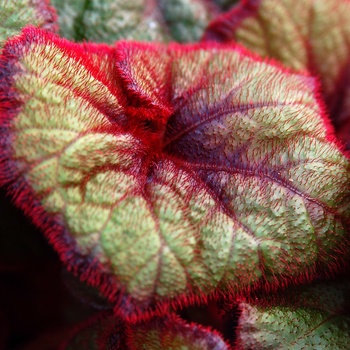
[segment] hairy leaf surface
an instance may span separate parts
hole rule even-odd
[[[59,16],[60,32],[66,38],[80,41],[84,39],[96,42],[103,42],[112,43],[117,40],[124,39],[132,39],[142,41],[155,41],[166,42],[173,40],[184,42],[195,41],[200,38],[209,22],[218,12],[216,6],[205,0],[128,0],[89,0],[85,1],[75,0],[52,0],[57,9]]]
[[[267,349],[295,350],[300,349],[345,349],[349,348],[350,330],[350,318],[349,309],[350,283],[346,281],[336,281],[338,282],[318,283],[308,287],[293,288],[277,297],[272,297],[268,304],[263,306],[246,303],[240,303],[241,313],[238,330],[238,344],[237,349],[254,349],[258,350]]]
[[[240,4],[229,12],[219,17],[211,23],[205,34],[204,39],[225,42],[233,40],[241,44],[262,56],[277,59],[285,65],[296,70],[308,70],[320,78],[325,99],[338,133],[346,143],[350,143],[350,134],[343,136],[344,119],[342,114],[350,112],[340,107],[346,104],[345,97],[349,82],[346,77],[350,68],[350,1],[346,0],[257,0],[242,0]],[[346,123],[350,122],[346,118]]]
[[[48,0],[1,0],[0,5],[0,50],[3,46],[8,38],[21,32],[22,28],[29,24],[35,25],[51,31],[57,31],[56,18],[55,10],[50,6]]]
[[[349,162],[332,141],[322,111],[315,98],[315,81],[311,77],[289,73],[280,68],[260,61],[237,48],[210,44],[189,46],[122,43],[113,48],[103,45],[73,44],[42,31],[31,28],[6,45],[1,62],[1,138],[2,146],[0,179],[9,186],[19,205],[41,226],[64,260],[82,278],[97,286],[115,302],[119,300],[119,309],[127,315],[162,305],[164,301],[174,300],[188,302],[195,294],[200,301],[213,292],[236,293],[261,283],[272,285],[335,268],[349,249],[346,227],[349,213]]]

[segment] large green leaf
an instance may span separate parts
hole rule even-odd
[[[195,297],[203,301],[208,295],[241,292],[261,283],[269,286],[313,276],[315,272],[337,268],[349,251],[347,227],[349,220],[349,162],[332,140],[316,98],[315,81],[311,77],[289,73],[232,47],[213,45],[196,45],[192,46],[124,43],[115,46],[74,44],[30,27],[20,37],[6,45],[2,59],[0,94],[4,102],[1,112],[1,182],[8,184],[17,202],[45,232],[63,259],[82,278],[97,286],[114,301],[120,301],[120,311],[126,315],[149,310],[171,300],[187,303]]]

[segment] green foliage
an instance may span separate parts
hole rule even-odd
[[[62,36],[72,40],[80,41],[82,40],[111,43],[121,39],[129,39],[143,41],[154,41],[167,42],[173,40],[183,42],[187,42],[199,40],[203,33],[205,28],[216,12],[215,7],[202,0],[161,0],[157,2],[146,0],[84,0],[52,0],[57,9],[59,16],[60,32]]]
[[[48,5],[44,0],[32,1],[34,0],[2,0],[0,6],[0,50],[8,38],[20,33],[22,28],[28,24],[32,24],[51,31],[56,31],[57,29],[55,21],[56,19],[56,15],[54,9]]]
[[[226,296],[240,309],[239,322],[230,339],[236,350],[288,349],[348,349],[350,344],[349,283],[346,278],[325,282],[324,278],[346,267],[349,259],[350,187],[350,163],[345,148],[350,148],[350,3],[346,0],[243,0],[239,3],[232,0],[52,0],[53,9],[46,0],[3,0],[0,5],[0,183],[43,231],[72,271],[115,306],[114,312],[97,317],[75,330],[61,349],[226,350],[230,347],[217,332],[181,320],[173,311],[176,307]],[[309,286],[302,285],[316,278],[320,279]],[[201,44],[181,45],[200,40]],[[253,52],[244,51],[236,42]],[[61,38],[48,32],[58,32]]]

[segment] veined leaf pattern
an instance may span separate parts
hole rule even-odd
[[[295,74],[251,56],[239,48],[213,44],[179,45],[120,43],[113,48],[104,45],[74,44],[38,29],[29,28],[7,44],[1,59],[1,125],[2,154],[1,182],[8,185],[18,203],[46,233],[63,260],[92,285],[97,286],[114,301],[120,293],[124,298],[118,308],[127,316],[173,300],[188,302],[195,296],[200,300],[214,293],[238,293],[262,283],[273,286],[295,279],[310,277],[324,270],[334,270],[349,249],[346,227],[349,210],[349,162],[334,143],[323,112],[316,99],[316,83],[312,77]]]

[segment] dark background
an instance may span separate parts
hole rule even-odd
[[[48,244],[43,236],[18,209],[13,206],[3,190],[0,190],[0,322],[0,349],[9,350],[46,350],[57,349],[58,345],[70,332],[74,325],[87,318],[92,313],[96,312],[89,303],[82,303],[79,297],[73,296],[67,277],[56,254]]]

